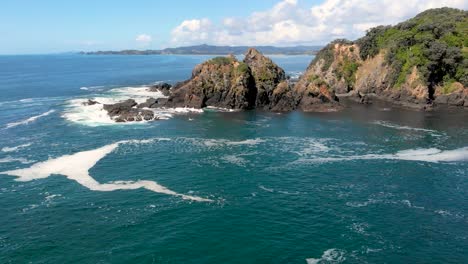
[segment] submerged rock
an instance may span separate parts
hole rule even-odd
[[[89,106],[93,105],[100,104],[99,102],[91,99],[88,99],[88,101],[83,103],[83,105],[89,105]]]

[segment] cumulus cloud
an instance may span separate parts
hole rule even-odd
[[[366,30],[378,25],[386,25],[398,23],[427,9],[446,6],[467,9],[468,5],[467,0],[383,0],[379,1],[369,0],[327,0],[319,5],[304,7],[299,0],[282,0],[268,10],[255,12],[244,18],[226,17],[221,22],[216,23],[207,18],[186,20],[172,30],[172,44],[183,45],[207,43],[222,45],[284,45],[311,44],[324,44],[336,38],[356,39],[364,34]]]
[[[150,35],[146,34],[141,34],[136,37],[135,41],[143,45],[147,45],[151,43],[152,41],[152,37]]]

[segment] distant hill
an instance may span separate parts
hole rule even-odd
[[[79,54],[92,55],[159,55],[168,54],[191,55],[216,55],[239,54],[243,54],[248,50],[249,46],[217,46],[204,44],[204,45],[191,46],[172,48],[168,48],[161,50],[133,50],[111,51],[81,52]],[[265,54],[274,55],[272,54],[285,55],[312,55],[319,51],[322,47],[320,46],[303,46],[285,47],[263,46],[255,46],[256,49]]]

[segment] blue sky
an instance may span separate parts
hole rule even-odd
[[[189,1],[176,0],[168,1],[134,0],[130,1],[116,0],[68,0],[3,0],[0,6],[0,33],[2,37],[0,44],[0,54],[48,53],[87,50],[156,49],[167,47],[205,43],[223,45],[272,45],[285,46],[301,44],[323,44],[337,37],[357,38],[372,25],[395,23],[427,8],[446,5],[462,8],[468,7],[464,0],[442,0],[438,1],[404,0],[383,1],[360,0],[255,0],[215,1],[207,0]]]

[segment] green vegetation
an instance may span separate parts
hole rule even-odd
[[[317,53],[316,57],[315,58],[312,62],[312,64],[314,64],[322,59],[324,60],[324,64],[323,64],[321,69],[323,72],[328,71],[335,58],[334,57],[334,48],[335,44],[352,44],[352,42],[344,39],[337,39],[329,44]]]
[[[222,66],[231,64],[232,63],[232,59],[228,57],[216,57],[212,59],[207,62],[213,64],[218,65],[222,65]]]
[[[249,66],[245,63],[243,62],[239,62],[239,64],[236,70],[239,75],[248,73],[250,70]]]
[[[454,80],[450,80],[445,82],[441,92],[444,94],[449,94],[453,92],[459,88],[453,83],[455,82]]]
[[[335,74],[337,75],[338,79],[344,78],[345,81],[348,87],[351,88],[353,87],[356,80],[356,73],[360,65],[356,62],[349,59],[349,58],[345,57],[343,62],[339,64],[337,70],[336,68]]]
[[[393,27],[385,26],[379,26],[368,31],[365,37],[360,39],[356,42],[360,47],[360,57],[364,59],[375,56],[382,50],[386,52],[386,63],[391,66],[390,84],[398,89],[404,82],[414,66],[423,74],[422,78],[433,92],[434,86],[457,81],[462,83],[465,87],[468,86],[468,12],[461,10],[449,8],[440,8],[426,11],[407,21]]]

